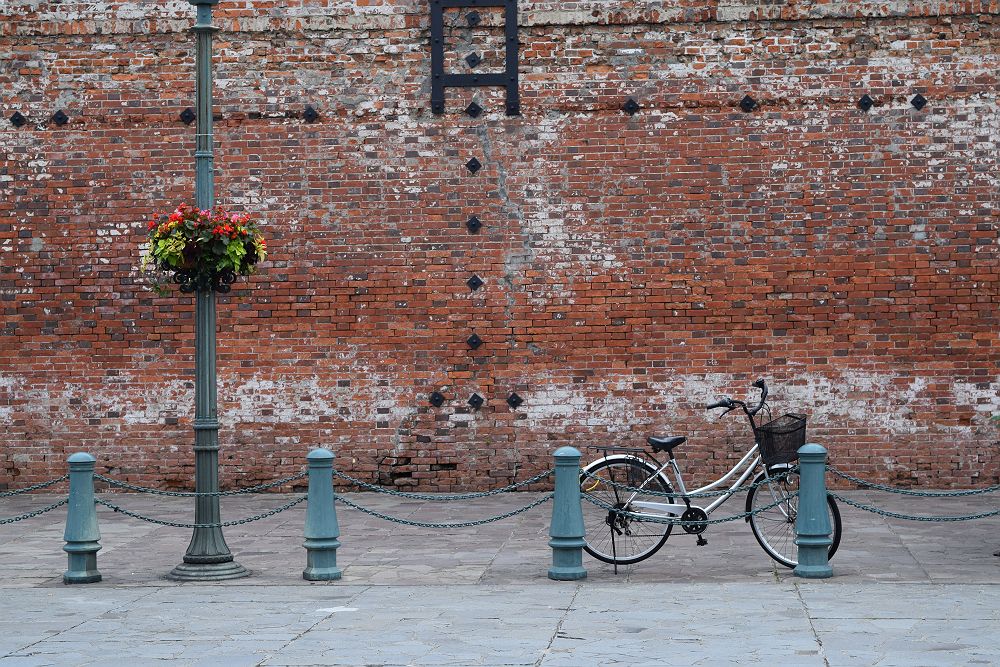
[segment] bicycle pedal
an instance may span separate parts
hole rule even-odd
[[[707,545],[707,541],[702,535],[698,535],[697,542],[696,542],[698,546],[703,546]]]

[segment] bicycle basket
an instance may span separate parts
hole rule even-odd
[[[765,465],[770,466],[794,461],[798,459],[798,449],[805,444],[805,431],[806,419],[805,415],[789,413],[781,416],[757,428],[757,433],[760,455]]]

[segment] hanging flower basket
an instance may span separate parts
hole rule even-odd
[[[266,258],[266,243],[256,223],[248,213],[231,212],[221,208],[204,210],[181,203],[173,212],[156,216],[148,225],[149,240],[142,258],[142,269],[149,275],[154,291],[165,293],[164,282],[178,283],[182,292],[191,292],[201,289],[211,289],[225,294],[238,276],[247,276],[255,272],[257,264]],[[170,281],[162,280],[167,275]]]

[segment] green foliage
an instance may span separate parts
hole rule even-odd
[[[225,271],[230,271],[237,276],[246,276],[254,273],[257,264],[266,258],[266,243],[256,223],[248,214],[231,212],[218,208],[208,211],[182,204],[171,213],[158,216],[148,224],[149,239],[140,263],[143,271],[149,276],[151,288],[159,294],[167,293],[164,286],[169,280],[169,275],[177,271],[183,271],[193,276],[211,281]]]

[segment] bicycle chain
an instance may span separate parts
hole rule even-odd
[[[485,492],[474,492],[459,494],[437,495],[398,491],[389,489],[366,482],[341,472],[334,470],[334,475],[362,488],[378,493],[405,498],[435,502],[442,502],[489,497],[503,493],[510,492],[522,487],[535,483],[553,474],[554,469],[550,469],[531,478],[500,488]]]
[[[305,478],[308,473],[304,471],[295,475],[255,486],[232,491],[204,492],[192,492],[166,491],[139,486],[104,476],[96,473],[93,477],[114,486],[138,492],[171,497],[217,497],[243,495],[281,486],[289,482]]]
[[[835,475],[859,485],[865,487],[897,494],[924,497],[958,497],[976,495],[990,493],[1000,491],[1000,485],[995,485],[984,488],[951,492],[943,491],[917,491],[884,485],[868,481],[862,479],[843,472],[829,465],[827,469]]]
[[[831,491],[829,495],[842,502],[853,507],[887,517],[908,520],[923,522],[953,522],[973,520],[1000,515],[1000,510],[995,510],[988,512],[970,515],[954,516],[929,516],[907,515],[886,510],[854,501],[835,493]]]
[[[246,524],[270,517],[306,501],[309,496],[302,496],[281,506],[258,515],[228,522],[196,524],[167,521],[148,517],[100,499],[95,499],[96,503],[109,508],[118,513],[150,523],[171,527],[186,528],[220,528]]]
[[[337,496],[337,499],[346,505],[369,515],[398,524],[418,527],[439,529],[471,527],[490,523],[506,519],[534,508],[553,498],[554,493],[549,493],[541,498],[521,508],[499,515],[485,519],[464,522],[440,523],[414,521],[391,516],[370,509],[357,504],[342,496]]]
[[[53,479],[46,482],[40,483],[17,490],[11,491],[0,492],[0,498],[16,496],[52,486],[68,479],[69,475],[67,474],[57,478]]]
[[[63,499],[63,500],[38,510],[15,517],[4,519],[0,519],[0,525],[5,525],[32,518],[48,512],[68,503],[68,499]]]

